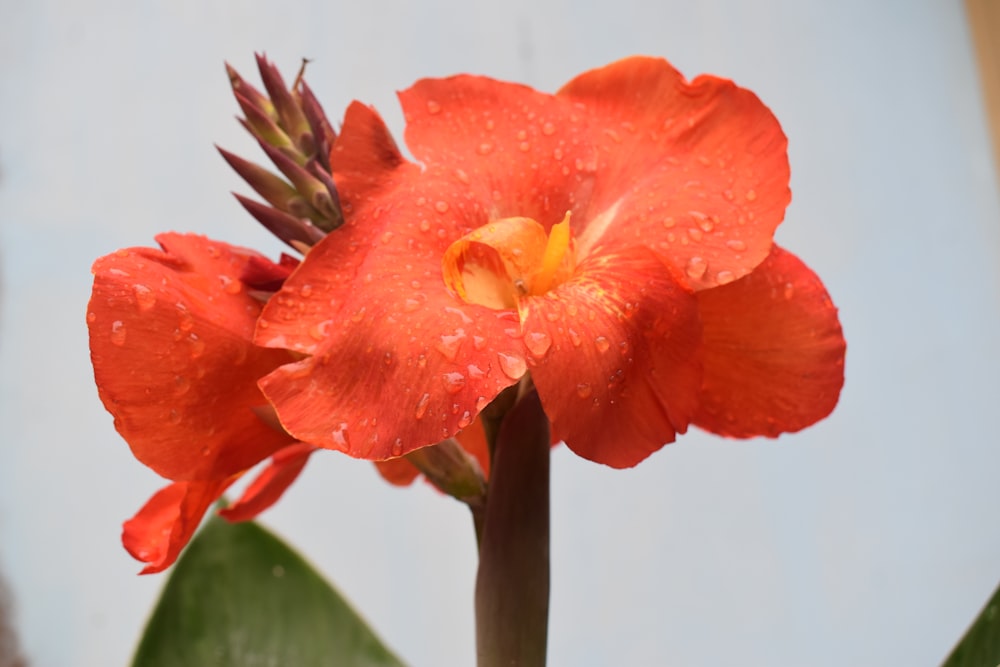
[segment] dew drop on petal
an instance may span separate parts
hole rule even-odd
[[[347,425],[345,422],[341,422],[333,432],[332,431],[331,437],[335,446],[342,451],[347,451],[349,444]]]
[[[577,347],[581,346],[582,340],[578,332],[571,328],[567,330],[567,332],[573,345]]]
[[[726,246],[730,249],[735,252],[741,252],[745,251],[747,247],[745,242],[739,239],[731,239],[726,242]]]
[[[393,456],[398,457],[402,455],[403,449],[402,441],[400,438],[396,438],[393,443],[391,447],[391,452]]]
[[[474,335],[473,338],[473,343],[474,347],[477,351],[482,350],[485,346],[486,342],[486,338],[482,336]]]
[[[693,241],[698,242],[702,241],[703,237],[703,233],[701,229],[696,227],[690,227],[687,231],[689,238]]]
[[[200,357],[205,352],[205,343],[197,334],[192,332],[188,336],[191,347],[190,348],[190,355],[192,359]]]
[[[180,413],[175,409],[171,409],[168,415],[168,423],[172,425],[176,425],[180,424],[181,420]]]
[[[326,338],[330,327],[332,324],[332,320],[326,320],[321,322],[313,324],[308,328],[308,333],[310,337],[317,341],[321,341]]]
[[[547,136],[550,136],[555,133],[555,128],[554,124],[550,122],[545,122],[542,127],[542,133]]]
[[[789,300],[793,298],[795,289],[793,283],[789,282],[785,284],[783,291],[783,295],[786,300]]]
[[[426,103],[427,111],[431,114],[438,114],[441,110],[441,105],[437,102],[433,100],[428,100]]]
[[[427,411],[430,399],[430,394],[424,393],[416,404],[414,414],[416,419],[422,419]]]
[[[435,349],[443,355],[447,360],[452,361],[456,360],[462,341],[467,337],[463,329],[457,329],[453,335],[442,335],[439,340],[435,345]]]
[[[174,384],[174,395],[179,397],[187,393],[191,387],[191,382],[187,377],[179,375],[175,377]]]
[[[133,290],[138,308],[141,311],[148,311],[155,305],[156,297],[152,290],[148,286],[140,284],[133,285]]]
[[[735,275],[732,271],[719,271],[716,276],[716,280],[719,286],[725,285],[734,281],[735,279]]]
[[[595,346],[599,352],[603,353],[607,351],[610,347],[610,342],[606,337],[602,336],[597,336],[594,341]]]
[[[434,205],[435,209],[440,213],[446,213],[449,209],[449,204],[443,200],[439,200]]]
[[[451,372],[441,375],[445,390],[450,394],[458,393],[466,384],[466,379],[463,374],[456,372]]]
[[[478,149],[478,153],[482,155],[486,155],[492,152],[493,148],[493,144],[488,142],[484,142],[479,145]]]
[[[589,397],[592,393],[592,389],[590,384],[586,383],[579,383],[576,388],[577,395],[581,398],[585,398]]]
[[[498,359],[500,367],[503,373],[511,379],[516,380],[520,379],[525,373],[527,369],[525,360],[519,356],[515,355],[511,355],[504,353],[498,353]]]
[[[550,336],[544,332],[529,332],[524,337],[524,342],[530,353],[536,357],[542,357],[548,352],[552,342]]]
[[[96,313],[92,312],[88,312],[87,316],[87,320],[88,324],[92,324],[97,320],[97,316]]]
[[[470,412],[467,409],[458,420],[458,426],[461,430],[467,427],[471,424],[473,418]]]
[[[757,197],[757,193],[752,189],[751,189],[746,192],[745,196],[747,201],[754,201]]]
[[[688,277],[693,280],[699,280],[705,275],[707,268],[707,261],[701,257],[696,256],[690,258],[687,263],[685,271]]]
[[[476,410],[480,412],[485,409],[489,403],[488,399],[483,396],[478,396],[476,400]]]
[[[121,321],[117,320],[112,322],[110,339],[113,344],[120,347],[124,345],[126,340],[126,333],[125,324]]]

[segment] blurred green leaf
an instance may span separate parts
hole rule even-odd
[[[966,634],[941,667],[997,667],[1000,663],[1000,586],[994,592],[992,597]]]
[[[253,522],[230,524],[215,516],[205,525],[175,565],[138,648],[132,667],[343,667],[348,666],[399,667],[403,664],[385,647],[350,606],[305,561],[274,536]]]

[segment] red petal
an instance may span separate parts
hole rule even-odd
[[[357,201],[345,225],[316,245],[263,311],[256,334],[257,344],[288,349],[313,356],[280,368],[263,379],[260,386],[273,404],[284,427],[301,441],[344,451],[353,456],[377,460],[393,458],[449,437],[469,425],[482,408],[524,371],[521,342],[504,332],[520,333],[516,312],[498,312],[466,303],[448,292],[442,277],[442,256],[451,242],[485,222],[485,211],[461,193],[464,186],[457,180],[401,167],[388,177],[395,180],[380,196]],[[392,410],[374,411],[378,405],[391,406]],[[341,137],[353,134],[346,124]]]
[[[274,504],[295,480],[302,470],[316,447],[301,442],[278,451],[272,458],[270,463],[249,486],[238,501],[218,513],[228,520],[234,522],[250,520]]]
[[[747,274],[769,254],[774,230],[781,221],[790,198],[787,141],[776,119],[754,94],[726,80],[704,75],[689,83],[663,59],[634,57],[582,74],[559,91],[558,96],[583,105],[596,132],[590,138],[599,148],[598,178],[586,217],[592,224],[581,238],[581,250],[601,244],[646,244],[662,253],[696,290],[726,283]]]
[[[140,574],[158,573],[173,564],[198,527],[204,514],[234,480],[234,478],[201,482],[176,482],[162,489],[153,496],[134,517],[123,524],[122,543],[134,558],[147,564]]]
[[[444,79],[424,79],[399,95],[407,122],[406,141],[416,158],[430,167],[440,167],[468,186],[471,197],[490,206],[492,219],[520,216],[533,218],[547,228],[562,220],[566,212],[585,205],[596,162],[596,154],[592,145],[587,142],[588,130],[582,113],[570,103],[521,85],[497,81],[489,78],[463,75]]]
[[[420,471],[406,458],[399,458],[382,461],[378,461],[374,462],[377,470],[384,479],[392,485],[401,486],[409,486],[415,479],[421,475]]]
[[[577,277],[542,297],[526,298],[525,342],[535,384],[553,428],[553,436],[563,441],[580,456],[618,468],[635,465],[686,429],[696,405],[700,376],[697,354],[700,333],[695,298],[674,281],[669,270],[651,251],[637,247],[611,255],[593,256],[577,267]]]
[[[290,358],[285,353],[253,347],[250,337],[261,305],[246,293],[238,278],[255,253],[197,236],[167,234],[157,237],[165,251],[146,248],[126,249],[100,259],[93,266],[94,288],[88,311],[91,353],[99,395],[137,458],[160,474],[174,480],[207,480],[224,478],[254,465],[293,439],[262,424],[251,408],[267,403],[256,386],[256,380]]]
[[[845,345],[836,310],[819,278],[795,256],[775,246],[768,259],[747,277],[724,287],[697,294],[704,330],[704,380],[701,403],[692,423],[716,433],[734,437],[771,436],[797,431],[827,416],[837,403],[843,380]]]

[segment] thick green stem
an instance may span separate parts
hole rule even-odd
[[[490,475],[480,549],[480,560],[475,596],[478,667],[543,667],[546,661],[549,584],[549,500],[550,442],[549,425],[536,392],[531,390],[504,417],[497,436]]]

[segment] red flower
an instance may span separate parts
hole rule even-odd
[[[148,564],[143,573],[160,571],[170,565],[190,538],[208,507],[245,471],[272,455],[272,461],[237,503],[224,512],[233,521],[249,518],[273,503],[301,469],[314,447],[298,443],[286,433],[267,424],[259,415],[269,409],[256,384],[258,378],[291,359],[287,353],[255,347],[250,340],[261,306],[248,292],[240,277],[247,273],[289,273],[254,252],[195,236],[168,234],[157,237],[164,250],[141,248],[123,250],[98,260],[93,267],[94,287],[88,311],[92,360],[100,397],[137,458],[174,483],[157,493],[124,528],[123,541],[134,557]]]
[[[418,164],[404,160],[376,112],[356,102],[349,108],[330,160],[347,223],[315,246],[260,316],[254,340],[261,346],[295,352],[301,357],[267,374],[259,383],[286,430],[300,440],[367,459],[384,460],[439,441],[465,428],[498,393],[530,372],[556,437],[585,457],[617,467],[632,466],[693,425],[737,438],[796,431],[829,414],[842,388],[844,344],[835,310],[818,278],[793,256],[773,246],[772,237],[790,199],[785,138],[775,118],[756,96],[726,80],[705,76],[688,83],[662,59],[630,58],[576,77],[553,97],[526,87],[473,76],[421,81],[400,95],[407,122],[406,140]]]

